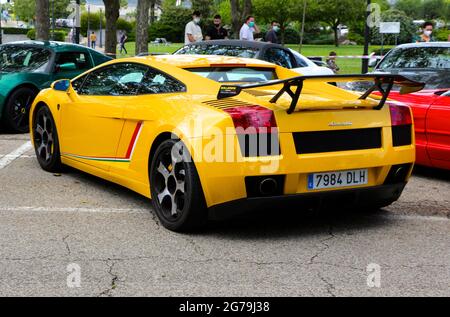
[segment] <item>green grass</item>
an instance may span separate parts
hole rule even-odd
[[[336,47],[333,45],[303,45],[301,53],[306,56],[327,56],[331,51],[335,51],[338,54],[337,63],[341,70],[340,73],[342,74],[361,73],[361,59],[351,59],[339,58],[339,56],[356,55],[363,55],[363,46],[358,45],[352,46],[344,46]],[[149,45],[149,52],[154,53],[172,53],[184,44],[179,43],[175,43],[167,46],[161,45]],[[118,53],[118,58],[135,55],[135,42],[126,43],[127,55]],[[296,50],[299,50],[299,45],[294,44],[290,44],[286,46]],[[380,48],[380,46],[370,46],[369,52]]]

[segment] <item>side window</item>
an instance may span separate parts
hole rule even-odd
[[[294,64],[291,55],[286,51],[282,49],[276,48],[269,48],[266,52],[265,54],[266,60],[277,65],[290,69],[294,68],[293,66]]]
[[[294,55],[297,65],[296,67],[300,68],[303,67],[308,67],[308,65],[305,60],[304,60],[298,56]]]
[[[74,70],[81,70],[79,71],[86,70],[92,68],[92,64],[90,59],[87,53],[83,52],[66,52],[62,53],[58,53],[56,56],[55,64],[57,65],[70,64],[74,64]]]
[[[138,94],[141,88],[141,84],[145,76],[149,69],[148,67],[143,65],[130,63],[121,63],[103,67],[90,73],[78,93],[82,95],[111,96],[125,96]]]
[[[142,87],[141,94],[150,94],[167,93],[182,92],[186,91],[185,85],[177,80],[169,76],[154,69],[150,69],[149,73],[147,75],[142,83]]]

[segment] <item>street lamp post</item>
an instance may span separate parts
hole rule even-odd
[[[75,43],[78,44],[80,43],[80,0],[76,0],[75,13]]]
[[[87,14],[88,12],[87,19],[87,46],[89,47],[91,46],[90,41],[90,6],[89,2],[87,2],[88,8]]]
[[[371,0],[367,0],[367,4],[366,11],[365,20],[364,41],[364,54],[363,52],[364,57],[362,61],[362,73],[364,74],[368,72],[369,59],[367,57],[369,53],[369,49],[370,31],[368,20],[370,15],[370,11],[369,11],[371,4]]]
[[[99,30],[100,28],[99,33],[100,31],[99,36],[99,47],[101,48],[103,47],[102,40],[103,42],[102,29],[102,11],[100,7],[99,12]]]
[[[0,44],[2,44],[2,24],[1,19],[2,21],[3,7],[1,3],[0,2]]]

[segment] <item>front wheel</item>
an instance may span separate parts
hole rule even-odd
[[[180,140],[169,139],[161,143],[156,150],[153,156],[150,167],[150,186],[153,206],[156,213],[163,226],[169,230],[181,232],[188,231],[204,226],[207,221],[207,211],[204,196],[199,178],[194,164],[187,150]]]
[[[33,119],[33,130],[32,128],[34,147],[38,162],[43,169],[50,172],[59,172],[61,169],[61,164],[59,142],[58,136],[55,123],[49,108],[46,105],[37,110],[36,114]]]

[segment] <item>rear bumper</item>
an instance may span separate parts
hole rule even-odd
[[[396,183],[398,184],[381,185],[377,186],[343,190],[285,195],[268,197],[248,198],[240,199],[213,206],[209,208],[209,218],[215,220],[220,220],[229,218],[247,212],[259,209],[267,209],[280,210],[280,208],[293,208],[302,210],[337,209],[363,207],[380,207],[389,205],[399,198],[406,184],[407,183]]]

